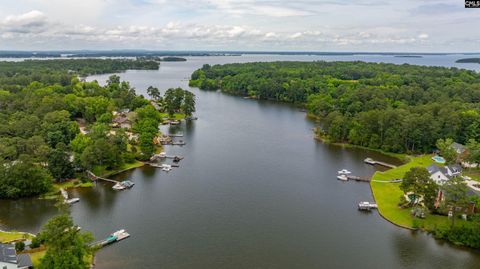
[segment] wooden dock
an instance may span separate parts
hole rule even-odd
[[[383,162],[374,160],[370,158],[367,158],[363,161],[366,163],[372,165],[378,165],[383,166],[389,168],[396,168],[397,166]]]
[[[97,175],[93,174],[93,172],[92,172],[88,170],[86,171],[89,176],[92,180],[98,180],[98,179],[113,183],[115,184],[119,182],[111,179],[95,176]]]
[[[166,136],[172,137],[170,138],[179,137],[184,137],[184,135],[182,134],[169,134]]]
[[[351,175],[347,175],[348,180],[354,180],[360,182],[370,182],[371,180],[370,178],[355,176]]]

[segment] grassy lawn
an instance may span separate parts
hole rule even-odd
[[[31,234],[27,233],[13,231],[9,232],[4,231],[0,231],[0,242],[3,243],[11,242],[11,241],[23,239],[32,239],[33,237]]]
[[[179,113],[175,113],[173,117],[174,118],[170,118],[168,114],[169,113],[160,113],[161,117],[162,118],[166,117],[172,119],[178,120],[182,120],[185,119],[185,114]]]
[[[38,267],[40,264],[40,259],[43,258],[46,252],[46,249],[44,248],[39,251],[29,253],[32,261],[34,268],[38,268]],[[88,264],[93,264],[94,255],[89,255],[91,254],[84,256],[84,261]]]
[[[92,171],[95,175],[103,177],[107,177],[127,170],[140,167],[144,165],[144,163],[139,161],[136,161],[132,163],[128,163],[123,165],[117,169],[111,170],[105,169],[105,167],[103,166],[96,166]]]
[[[472,168],[468,169],[464,169],[463,174],[463,175],[471,177],[473,180],[478,181],[480,182],[480,169],[478,168]]]
[[[55,183],[52,185],[52,189],[48,192],[42,195],[41,198],[46,199],[56,199],[60,193],[60,188],[66,189],[71,188],[84,187],[86,188],[94,186],[93,185],[92,181],[82,182],[77,179],[73,179],[68,181],[59,183]]]
[[[46,251],[47,250],[43,250],[41,251],[30,253],[30,255],[34,268],[38,268],[38,267],[40,264],[40,259],[45,255]]]
[[[402,179],[405,173],[413,167],[426,167],[433,163],[429,154],[416,157],[409,157],[409,162],[404,165],[398,167],[384,172],[376,172],[372,178],[371,186],[374,197],[378,206],[379,213],[385,218],[395,224],[407,228],[421,228],[425,230],[433,230],[437,227],[450,225],[450,221],[447,217],[436,215],[427,215],[425,219],[413,218],[410,213],[410,209],[402,209],[398,207],[398,205],[400,198],[403,194],[399,187],[401,183],[392,183],[374,182],[377,181],[388,181],[394,179]],[[455,222],[460,223],[460,221]]]

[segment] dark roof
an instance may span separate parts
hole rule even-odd
[[[440,167],[435,164],[433,164],[431,165],[426,168],[430,174],[433,174],[439,171],[443,173],[444,173],[444,170]]]
[[[454,173],[458,173],[462,172],[462,167],[460,165],[456,164],[452,165],[449,165],[448,168]]]
[[[465,151],[465,146],[456,142],[454,142],[451,144],[451,148],[452,146],[457,152],[461,153]]]
[[[33,267],[33,264],[31,258],[29,254],[20,254],[17,256],[17,260],[18,262],[17,267],[22,268],[29,268]]]
[[[0,261],[5,263],[9,263],[16,264],[17,262],[17,258],[15,248],[13,245],[9,244],[0,244]]]
[[[128,123],[130,122],[128,118],[125,116],[118,116],[114,118],[113,121],[114,122],[121,124],[124,123]]]

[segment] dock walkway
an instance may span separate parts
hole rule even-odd
[[[389,168],[396,168],[397,166],[383,162],[374,160],[370,158],[367,158],[363,161],[366,163],[372,165],[379,165]]]
[[[92,180],[98,180],[98,179],[113,183],[115,184],[119,182],[111,179],[110,179],[97,176],[92,172],[88,170],[86,171],[89,176]]]

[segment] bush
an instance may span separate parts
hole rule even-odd
[[[20,252],[24,250],[25,248],[25,243],[22,241],[17,242],[15,244],[15,248],[17,252]]]
[[[474,248],[480,249],[480,225],[467,225],[459,226],[448,228],[444,228],[436,229],[434,233],[435,238],[447,240],[457,245],[466,246]]]

